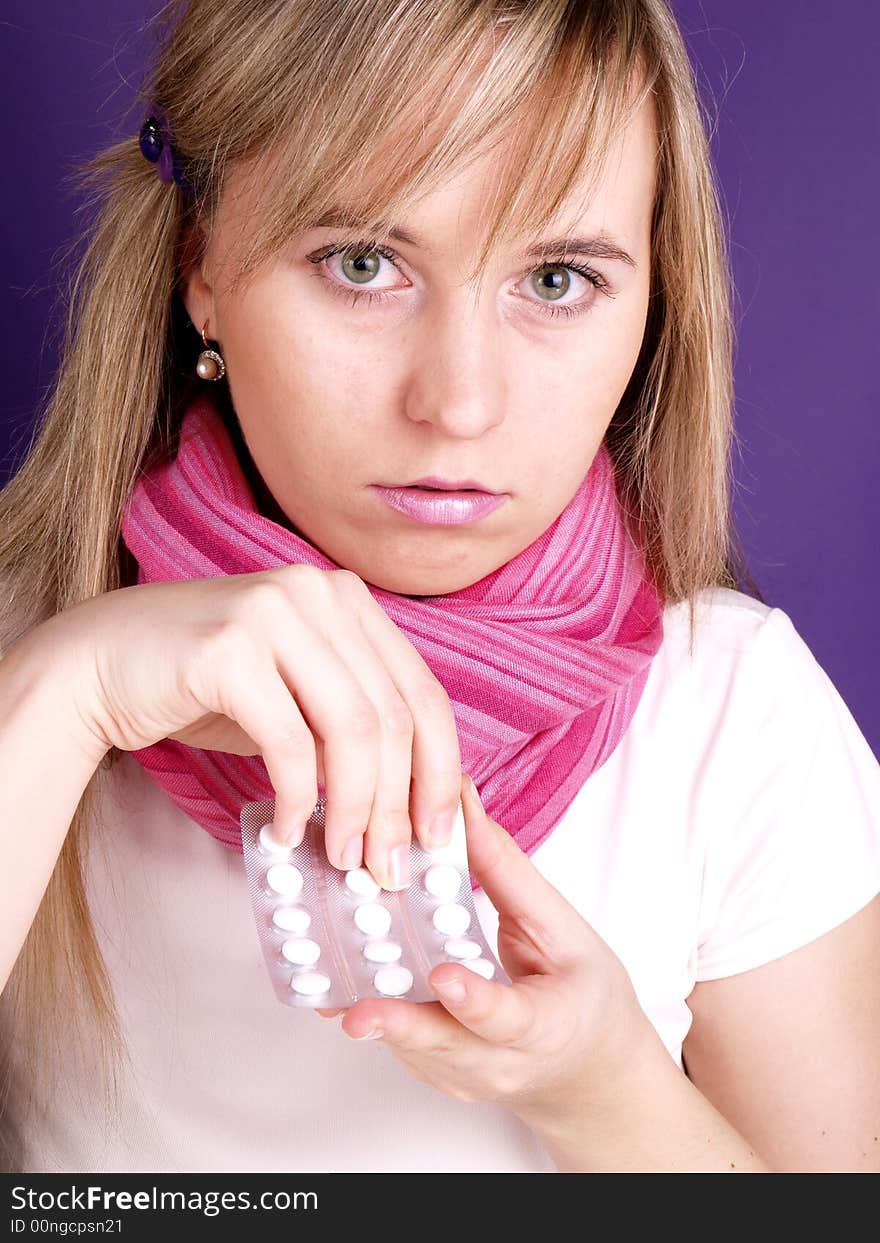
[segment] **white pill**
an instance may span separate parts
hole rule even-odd
[[[311,915],[303,907],[281,907],[275,908],[272,917],[274,925],[281,930],[298,935],[304,934],[311,925]]]
[[[271,889],[277,893],[286,897],[296,897],[301,892],[303,885],[303,875],[292,863],[277,863],[269,868],[266,877],[267,883]]]
[[[461,875],[457,868],[449,864],[435,864],[428,868],[423,879],[424,886],[428,893],[445,901],[450,901],[456,897],[461,887]]]
[[[450,937],[460,937],[470,927],[470,914],[466,908],[459,904],[449,903],[438,906],[433,913],[433,924],[438,931]]]
[[[385,937],[391,926],[391,916],[387,908],[377,903],[366,903],[357,907],[354,913],[355,924],[361,932],[370,937]]]
[[[290,983],[291,988],[296,992],[303,995],[318,995],[329,990],[331,982],[328,976],[321,972],[313,971],[306,971],[292,976]]]
[[[268,854],[285,856],[291,854],[294,847],[285,845],[276,839],[273,835],[274,824],[271,822],[262,827],[259,832],[259,844]]]
[[[397,965],[379,968],[374,977],[374,984],[377,990],[385,995],[392,996],[400,996],[411,989],[413,982],[413,977],[410,971],[404,967]]]
[[[281,945],[281,954],[291,963],[303,966],[311,966],[318,961],[321,952],[319,944],[312,939],[294,938],[289,938]]]
[[[378,895],[381,887],[366,868],[361,867],[350,870],[345,873],[345,883],[349,890],[357,896],[372,899]]]
[[[388,940],[370,940],[363,946],[363,955],[368,961],[380,963],[394,963],[402,956],[402,948],[398,943]]]
[[[480,957],[482,950],[480,945],[476,940],[461,938],[452,938],[444,944],[444,952],[450,957],[462,960],[472,959]]]
[[[492,962],[487,959],[481,957],[475,959],[465,960],[463,964],[464,966],[487,979],[491,979],[495,972],[495,968]]]

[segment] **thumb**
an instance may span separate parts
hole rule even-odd
[[[567,963],[584,954],[584,937],[599,939],[580,914],[538,870],[509,833],[485,811],[473,781],[468,774],[463,774],[462,795],[469,867],[500,916],[501,926],[512,922],[521,926],[548,967]]]

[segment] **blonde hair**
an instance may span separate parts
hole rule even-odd
[[[729,471],[732,439],[732,280],[702,106],[679,28],[665,0],[460,0],[400,4],[398,0],[294,0],[171,0],[153,21],[157,44],[128,135],[81,166],[74,178],[93,226],[70,285],[60,366],[27,457],[0,497],[0,633],[5,647],[42,620],[77,602],[134,581],[120,545],[120,518],[139,471],[158,454],[169,452],[192,389],[195,357],[202,345],[180,298],[180,274],[210,235],[228,167],[248,164],[259,193],[236,255],[236,281],[243,282],[289,238],[343,203],[364,237],[404,217],[409,207],[503,137],[514,142],[476,265],[477,271],[507,234],[543,230],[578,180],[598,177],[611,142],[646,98],[652,96],[658,132],[657,185],[652,224],[651,296],[642,351],[605,438],[615,463],[620,502],[658,590],[669,601],[689,601],[693,644],[695,593],[714,585],[757,589],[745,571],[731,524]],[[30,1083],[36,1086],[54,1047],[78,1034],[98,1035],[112,1101],[126,1053],[109,978],[90,919],[84,883],[85,846],[98,821],[97,781],[120,754],[111,752],[84,793],[2,1000],[14,1017],[17,1050]],[[138,149],[137,131],[150,101],[168,114],[192,201],[160,178]]]

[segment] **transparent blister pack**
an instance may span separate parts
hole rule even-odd
[[[341,871],[328,861],[324,840],[324,799],[319,800],[307,824],[303,841],[293,849],[282,846],[272,834],[274,800],[245,804],[240,817],[244,862],[261,947],[276,995],[284,1005],[313,1008],[346,1008],[362,997],[397,997],[419,1003],[438,1000],[426,979],[431,970],[442,962],[458,962],[484,977],[507,984],[512,983],[486,941],[477,916],[469,877],[463,809],[459,806],[449,845],[428,851],[413,837],[410,847],[410,884],[399,891],[382,890],[366,867]]]

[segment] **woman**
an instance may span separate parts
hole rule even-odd
[[[0,778],[7,793],[3,950],[7,1163],[19,1170],[876,1170],[880,770],[855,722],[785,614],[740,590],[726,483],[732,432],[730,290],[718,207],[693,78],[676,24],[662,1],[391,4],[203,4],[169,4],[139,132],[92,162],[98,220],[78,278],[63,366],[38,439],[2,500],[5,655],[0,666]],[[409,840],[441,840],[462,798],[479,918],[514,982],[507,988],[448,963],[431,972],[437,1003],[362,998],[335,1024],[276,1003],[262,968],[243,874],[238,814],[244,801],[275,796],[277,830],[293,842],[325,790],[329,862],[367,866],[386,888],[406,886]]]

